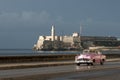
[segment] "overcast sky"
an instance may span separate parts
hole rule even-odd
[[[70,35],[74,32],[80,32],[80,25],[82,25],[82,35],[96,36],[113,36],[120,37],[120,0],[0,0],[0,49],[7,48],[27,48],[31,49],[36,42],[37,42],[39,35],[50,35],[51,26],[54,25],[55,25],[57,35]]]

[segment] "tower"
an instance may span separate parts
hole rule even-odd
[[[53,24],[52,26],[51,32],[52,40],[53,42],[55,39],[55,28]]]

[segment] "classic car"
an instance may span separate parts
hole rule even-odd
[[[90,65],[94,65],[94,63],[101,63],[99,64],[103,65],[106,59],[106,56],[102,54],[103,53],[98,50],[82,50],[84,51],[80,54],[76,56],[75,57],[75,62],[77,65],[84,64]]]

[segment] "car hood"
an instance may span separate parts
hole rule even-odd
[[[78,59],[83,58],[85,58],[90,59],[91,57],[91,55],[89,54],[80,54],[78,57]]]

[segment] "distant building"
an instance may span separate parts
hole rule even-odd
[[[110,47],[116,47],[120,46],[120,42],[116,37],[108,36],[81,36],[81,46],[84,48],[95,47],[99,46]]]
[[[39,38],[37,42],[34,46],[33,49],[38,50],[77,50],[81,48],[81,43],[79,33],[76,33],[76,32],[72,34],[74,35],[70,36],[56,36],[55,33],[55,28],[53,25],[51,31],[51,36],[39,36]]]

